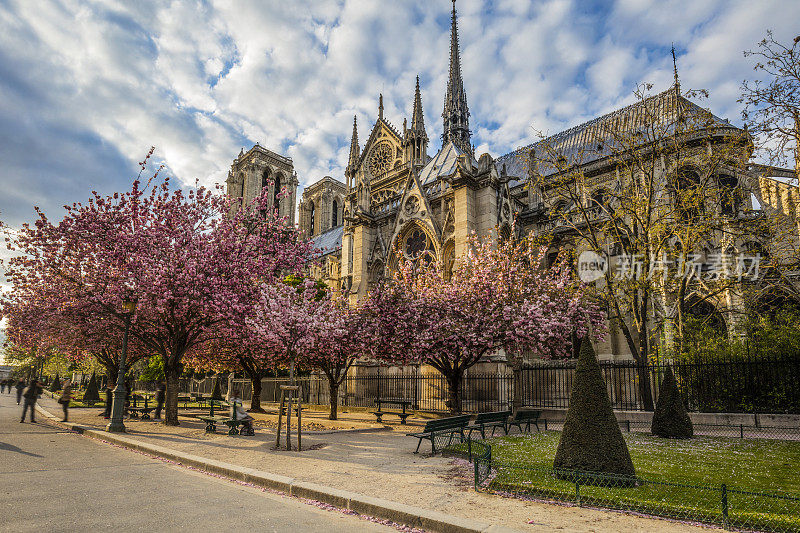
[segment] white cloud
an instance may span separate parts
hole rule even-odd
[[[88,186],[107,191],[121,188],[135,171],[135,164],[152,145],[173,174],[186,184],[222,182],[239,149],[255,142],[291,156],[304,186],[327,174],[341,179],[346,162],[353,114],[357,115],[362,145],[376,116],[378,93],[383,91],[387,118],[401,129],[403,117],[410,115],[415,75],[420,74],[426,123],[433,148],[438,147],[449,49],[449,2],[378,2],[371,0],[310,0],[293,2],[225,1],[190,2],[38,1],[10,0],[0,15],[0,115],[3,133],[17,144],[2,149],[6,168],[1,178],[9,191],[0,209],[16,213],[16,204],[35,201],[55,208],[65,202],[85,199]],[[651,81],[659,91],[672,83],[671,43],[676,43],[683,86],[711,90],[709,104],[716,113],[736,120],[738,85],[751,71],[740,51],[753,47],[770,26],[781,40],[793,38],[800,5],[790,0],[737,1],[620,0],[608,8],[574,0],[520,1],[458,0],[463,70],[476,146],[497,156],[535,139],[535,129],[553,133],[629,102],[636,82]]]

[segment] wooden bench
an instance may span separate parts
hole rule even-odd
[[[419,439],[417,447],[414,453],[418,453],[422,440],[426,439],[431,441],[432,453],[436,453],[435,446],[435,438],[439,435],[449,435],[448,446],[452,440],[454,435],[458,434],[462,443],[465,439],[464,432],[472,415],[461,415],[457,416],[428,421],[421,432],[409,433],[405,436],[412,436]]]
[[[220,406],[227,405],[213,399],[210,403],[211,409],[209,416],[201,415],[196,417],[206,422],[206,432],[216,432],[216,426],[219,422],[229,427],[228,435],[236,435],[251,436],[255,434],[252,428],[248,429],[246,428],[238,429],[248,421],[236,418],[236,410],[234,405],[232,411],[232,416],[214,416],[213,411],[214,403]],[[237,404],[241,405],[238,401]]]
[[[248,421],[236,418],[236,405],[241,405],[241,402],[235,402],[232,406],[232,416],[222,422],[229,427],[228,435],[237,435],[250,436],[254,435],[254,430],[251,428],[245,428],[239,429],[239,426],[243,425]]]
[[[412,414],[406,412],[406,408],[412,406],[412,401],[403,399],[383,399],[377,398],[375,402],[377,406],[377,411],[372,412],[376,417],[378,423],[382,423],[382,417],[385,415],[395,415],[399,416],[401,420],[401,424],[406,424],[406,419]],[[381,408],[381,404],[385,404],[402,406],[402,412],[394,411],[383,411]]]
[[[222,415],[214,415],[215,406],[219,409],[223,409],[229,405],[227,402],[225,402],[214,400],[209,400],[209,407],[210,410],[209,415],[198,415],[197,418],[207,423],[205,429],[206,433],[212,433],[216,432],[216,425],[230,419],[230,417]]]
[[[522,424],[526,424],[529,433],[531,424],[535,425],[538,431],[540,430],[538,424],[539,419],[541,414],[541,410],[518,410],[510,420],[507,427],[509,431],[512,426],[517,426],[522,433]]]
[[[513,413],[510,411],[501,411],[499,412],[481,413],[476,415],[476,417],[472,424],[467,427],[468,431],[468,437],[470,440],[473,431],[480,431],[481,438],[485,440],[485,430],[490,427],[492,428],[492,438],[494,435],[495,429],[499,427],[503,429],[506,435],[508,432],[508,422],[509,416]]]
[[[196,417],[206,423],[205,433],[215,433],[217,424],[223,423],[228,420],[229,420],[229,416],[212,416],[200,415]]]
[[[153,407],[129,407],[128,410],[131,418],[139,418],[142,420],[150,420],[150,415],[149,413],[156,409]]]

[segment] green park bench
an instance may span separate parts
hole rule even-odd
[[[214,415],[214,408],[215,404],[219,408],[230,407],[231,404],[215,400],[209,400],[210,411],[208,416],[202,415],[196,417],[206,423],[206,432],[215,433],[217,424],[223,424],[229,427],[228,435],[238,435],[249,436],[254,435],[254,431],[243,428],[238,428],[243,425],[247,421],[236,418],[236,409],[232,410],[234,416],[230,416]]]
[[[178,401],[179,403],[183,403],[183,407],[185,410],[188,406],[188,404],[193,402],[194,401],[192,397],[188,395],[179,395],[178,397]]]
[[[419,439],[417,447],[414,453],[418,453],[422,440],[426,439],[431,441],[432,453],[436,453],[435,442],[436,436],[448,435],[448,445],[451,443],[454,436],[458,435],[462,443],[465,439],[464,432],[472,415],[460,415],[456,416],[428,421],[421,432],[412,433],[408,433],[407,436],[412,436]]]
[[[206,433],[216,433],[216,425],[222,423],[230,419],[230,417],[222,415],[215,415],[214,411],[216,406],[217,409],[223,409],[229,405],[227,402],[225,402],[214,400],[208,400],[209,410],[209,415],[198,415],[197,418],[207,423],[205,429]]]
[[[507,427],[509,431],[512,426],[517,426],[522,433],[522,425],[526,424],[529,433],[531,424],[535,425],[538,431],[540,430],[538,425],[541,414],[541,410],[518,410],[509,422]],[[546,420],[544,420],[545,424],[545,430],[546,428]]]
[[[382,417],[385,415],[397,415],[401,420],[401,424],[406,424],[406,420],[412,413],[407,413],[407,408],[410,408],[412,404],[411,400],[396,398],[385,399],[377,398],[375,402],[377,406],[377,411],[372,412],[376,417],[378,423],[382,423]],[[382,404],[389,405],[393,405],[402,407],[402,412],[398,411],[386,411],[381,408]]]
[[[499,412],[493,412],[477,414],[475,419],[472,424],[467,427],[468,432],[468,436],[471,440],[472,431],[480,431],[481,438],[485,439],[485,432],[490,426],[492,429],[492,436],[494,436],[495,429],[499,427],[503,429],[506,434],[508,434],[508,422],[509,416],[513,413],[510,411],[501,411]]]

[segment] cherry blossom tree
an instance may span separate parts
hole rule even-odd
[[[329,303],[316,282],[310,279],[302,279],[298,284],[287,282],[262,286],[258,303],[252,307],[253,312],[247,321],[249,327],[263,345],[266,351],[274,356],[275,360],[289,366],[291,385],[295,383],[295,367],[302,356],[309,353],[315,345],[320,332],[326,327],[325,323],[330,317],[330,313],[326,312]]]
[[[555,357],[567,355],[573,335],[602,334],[603,315],[598,304],[562,264],[549,269],[541,268],[545,253],[530,238],[518,243],[511,241],[498,243],[487,240],[482,241],[473,236],[466,256],[458,262],[448,279],[441,264],[432,262],[401,260],[392,279],[370,295],[364,306],[365,310],[373,319],[375,351],[383,359],[395,364],[427,363],[443,374],[448,382],[449,406],[453,413],[461,412],[460,389],[465,371],[487,355],[502,349],[512,353],[528,350],[542,357]]]
[[[259,299],[262,287],[291,272],[298,272],[309,256],[310,248],[287,219],[266,208],[268,199],[265,193],[251,205],[232,210],[226,195],[200,186],[187,191],[171,189],[168,179],[156,180],[155,176],[143,187],[137,178],[130,191],[106,196],[94,192],[88,202],[65,207],[66,212],[61,222],[53,223],[40,211],[35,225],[26,225],[12,238],[11,247],[21,254],[10,261],[7,277],[15,287],[42,285],[62,295],[63,301],[81,301],[121,329],[124,323],[123,301],[134,297],[138,303],[129,334],[163,359],[167,384],[165,424],[178,425],[177,409],[178,383],[185,353],[221,335],[223,325],[237,321]]]
[[[261,405],[262,378],[267,376],[270,370],[276,368],[276,358],[272,357],[255,333],[246,327],[229,328],[225,335],[206,344],[192,354],[187,363],[190,367],[199,370],[219,372],[232,371],[244,373],[251,382],[251,404],[248,411],[261,413],[265,412]]]
[[[306,352],[302,358],[305,365],[322,371],[328,379],[330,402],[330,410],[329,419],[334,420],[338,419],[338,401],[339,389],[346,377],[349,369],[358,357],[374,357],[373,347],[378,346],[374,338],[375,328],[371,327],[371,316],[359,307],[349,307],[346,298],[326,295],[317,310],[316,330],[314,336],[313,348]]]

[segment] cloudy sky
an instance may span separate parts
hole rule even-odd
[[[0,0],[0,218],[14,227],[33,218],[36,204],[56,219],[63,204],[84,200],[92,189],[106,193],[126,188],[151,144],[171,175],[184,184],[223,182],[233,157],[256,142],[293,158],[302,186],[329,174],[341,179],[355,113],[362,142],[376,118],[378,93],[384,92],[387,119],[399,127],[411,111],[415,75],[419,74],[432,152],[438,149],[449,46],[450,0],[180,1]],[[477,151],[498,156],[535,139],[537,130],[554,133],[629,102],[636,82],[652,82],[659,91],[672,83],[671,43],[676,46],[683,88],[707,88],[712,95],[704,105],[738,123],[737,89],[752,67],[741,51],[754,46],[770,27],[784,43],[797,35],[800,5],[796,0],[620,0],[615,2],[495,0],[458,0],[463,69]]]

